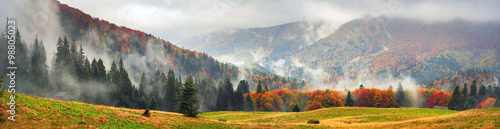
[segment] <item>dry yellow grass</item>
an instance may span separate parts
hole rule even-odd
[[[66,102],[22,95],[17,95],[16,100],[16,122],[7,121],[1,124],[1,128],[500,128],[500,108],[479,110],[469,110],[460,112],[447,110],[419,108],[378,108],[344,107],[326,108],[317,110],[297,113],[293,112],[242,112],[238,111],[234,112],[229,111],[219,112],[209,112],[201,114],[201,118],[193,118],[185,117],[180,114],[176,113],[151,110],[151,117],[142,117],[143,110],[87,104],[78,102]],[[309,119],[319,120],[320,124],[306,124]],[[4,104],[0,107],[0,111],[5,112],[8,107]],[[9,99],[5,96],[0,99],[0,103],[5,103]],[[221,122],[217,119],[226,119],[228,122]],[[4,112],[3,119],[8,116]]]

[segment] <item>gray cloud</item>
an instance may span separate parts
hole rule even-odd
[[[495,6],[500,5],[500,1],[490,0],[477,1],[457,0],[447,0],[437,1],[423,0],[413,1],[405,0],[401,1],[397,0],[360,0],[348,1],[336,0],[332,1],[316,0],[253,0],[249,1],[241,0],[191,0],[187,1],[179,0],[153,0],[149,1],[129,0],[111,0],[107,1],[97,0],[87,0],[83,1],[73,0],[60,0],[61,2],[77,8],[96,17],[121,25],[151,33],[164,39],[176,42],[188,37],[200,34],[228,28],[239,28],[264,27],[302,20],[328,20],[337,26],[353,19],[368,16],[376,16],[383,15],[417,19],[430,22],[460,19],[482,22],[496,21],[500,21],[500,15],[497,15],[500,9]],[[16,16],[12,12],[18,7],[25,7],[26,2],[21,1],[0,0],[3,6],[0,9],[0,18],[4,18],[7,16]],[[10,3],[16,6],[12,6],[3,3]]]

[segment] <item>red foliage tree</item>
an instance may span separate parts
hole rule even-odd
[[[476,106],[476,109],[487,109],[494,108],[494,105],[496,101],[497,100],[493,98],[489,98],[484,100]]]

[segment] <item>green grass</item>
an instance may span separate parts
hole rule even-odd
[[[151,110],[152,117],[146,117],[142,116],[143,110],[128,109],[88,104],[76,102],[67,102],[16,94],[16,120],[15,122],[8,120],[4,123],[2,123],[2,128],[170,128],[174,127],[189,128],[242,128],[242,125],[230,124],[214,121],[208,119],[184,117],[181,114]],[[5,95],[0,99],[1,104],[0,111],[4,112],[8,109],[6,104],[9,96]],[[3,117],[8,117],[5,113]]]
[[[341,107],[327,108],[304,112],[252,112],[234,111],[208,112],[200,114],[200,118],[191,118],[182,116],[181,114],[161,111],[151,110],[151,117],[142,117],[143,110],[111,107],[74,102],[66,102],[47,99],[16,94],[16,121],[14,122],[8,120],[2,124],[1,128],[500,128],[500,108],[492,109],[478,109],[459,112],[450,110],[419,108],[377,108],[355,107]],[[0,98],[0,112],[6,112],[7,106],[8,94]],[[307,120],[319,120],[320,124],[307,124]],[[6,118],[8,114],[4,113],[2,117]],[[228,121],[219,121],[219,119],[223,119]]]

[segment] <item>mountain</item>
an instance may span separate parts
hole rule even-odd
[[[232,34],[239,30],[237,29],[223,29],[225,30],[221,30],[209,33],[199,35],[191,37],[185,40],[183,40],[177,43],[175,43],[179,45],[189,49],[197,50],[211,45],[210,43],[214,42],[220,38],[224,37],[231,34]]]
[[[122,57],[125,65],[131,73],[131,80],[138,82],[143,71],[152,78],[159,71],[166,71],[171,69],[182,78],[192,74],[196,78],[210,78],[214,81],[218,81],[227,76],[231,78],[233,82],[245,79],[249,81],[251,85],[256,85],[258,81],[266,81],[270,82],[267,86],[274,88],[282,87],[290,87],[295,84],[303,83],[302,81],[289,77],[282,77],[266,71],[260,71],[259,68],[249,67],[238,67],[229,63],[219,61],[206,53],[182,48],[175,45],[170,42],[138,30],[131,29],[123,26],[119,26],[104,20],[94,17],[68,5],[60,3],[56,1],[59,6],[59,20],[64,31],[67,36],[78,44],[82,44],[90,48],[94,54],[102,56],[107,56],[108,59],[117,60]],[[232,32],[228,29],[227,33]],[[249,88],[254,89],[254,87]]]
[[[204,44],[199,44],[197,50],[198,50],[213,54],[214,56],[223,58],[227,56],[228,60],[224,60],[226,61],[241,65],[248,62],[257,62],[261,60],[275,60],[281,57],[288,55],[290,50],[295,50],[315,42],[326,35],[324,33],[328,34],[335,29],[330,29],[331,25],[321,22],[315,23],[302,21],[300,22],[294,22],[276,26],[261,28],[257,28],[241,29],[233,33],[226,33],[222,35],[218,32],[206,34],[189,38],[180,43],[185,44],[189,44],[189,41],[210,41],[208,42],[199,42]],[[208,35],[217,35],[219,36],[206,36]],[[231,60],[231,57],[238,57]]]
[[[415,79],[416,83],[424,85],[437,78],[444,76],[450,76],[458,72],[464,72],[469,69],[482,69],[493,73],[493,76],[500,68],[500,23],[487,22],[479,23],[456,19],[452,21],[431,23],[410,19],[386,17],[378,17],[376,18],[363,18],[350,21],[340,26],[333,31],[320,31],[335,28],[324,22],[295,22],[271,27],[243,29],[216,40],[211,39],[210,45],[199,49],[219,59],[230,62],[234,59],[243,59],[247,62],[257,62],[263,67],[280,75],[301,78],[317,85],[324,85],[328,87],[338,87],[342,85],[359,85],[360,80],[377,80],[370,84],[377,85],[389,80],[397,80],[409,76]],[[494,82],[494,77],[489,77],[485,82],[490,83]]]

